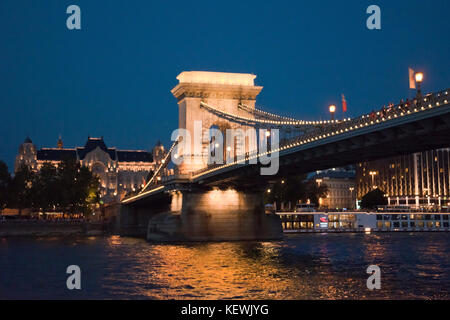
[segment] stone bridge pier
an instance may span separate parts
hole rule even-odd
[[[263,201],[263,192],[256,190],[247,191],[232,189],[223,190],[215,189],[189,188],[189,189],[164,193],[159,196],[152,197],[151,202],[144,205],[122,205],[120,209],[120,218],[115,222],[120,224],[121,235],[138,236],[144,236],[150,241],[166,242],[187,241],[238,241],[261,240],[277,240],[283,237],[281,222],[277,215],[265,213]]]

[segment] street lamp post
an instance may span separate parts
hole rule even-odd
[[[421,72],[417,72],[415,75],[415,79],[417,86],[417,96],[420,97],[421,97],[422,94],[421,89],[421,83],[423,82],[424,74]]]
[[[334,122],[335,118],[336,106],[334,105],[330,105],[329,107],[329,111],[331,114],[331,120],[333,120]]]
[[[350,194],[351,196],[350,195],[351,200],[350,200],[352,204],[352,208],[350,209],[353,209],[353,204],[354,206],[353,199],[353,191],[356,189],[353,187],[349,187]]]
[[[374,176],[378,173],[375,171],[371,171],[370,170],[369,175],[371,175],[372,179],[372,188],[375,189],[376,187],[374,184]]]

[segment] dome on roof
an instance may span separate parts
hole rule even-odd
[[[28,135],[24,141],[24,143],[32,143],[32,141]]]

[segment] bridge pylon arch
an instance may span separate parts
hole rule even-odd
[[[263,87],[256,86],[254,82],[256,75],[250,74],[195,71],[188,71],[178,75],[179,84],[171,90],[172,93],[178,101],[179,111],[179,129],[185,129],[191,134],[191,154],[187,155],[185,153],[183,163],[178,166],[178,173],[184,175],[206,168],[208,164],[210,146],[210,142],[206,139],[202,138],[202,146],[200,152],[195,152],[194,143],[195,123],[201,122],[202,128],[202,132],[208,132],[209,128],[214,125],[220,123],[227,122],[227,127],[231,129],[238,129],[247,130],[255,126],[230,121],[210,112],[201,106],[201,102],[206,103],[214,106],[225,112],[245,117],[249,117],[248,112],[238,106],[243,104],[250,108],[255,108],[256,98],[261,91]],[[245,151],[250,153],[257,150],[251,150],[252,146],[248,145]]]

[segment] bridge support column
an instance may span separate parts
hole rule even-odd
[[[150,220],[147,235],[147,240],[168,241],[237,241],[260,240],[277,240],[283,237],[281,222],[278,216],[271,214],[265,214],[262,193],[258,192],[237,191],[231,190],[182,191],[182,207],[179,213],[172,212],[157,216]]]

